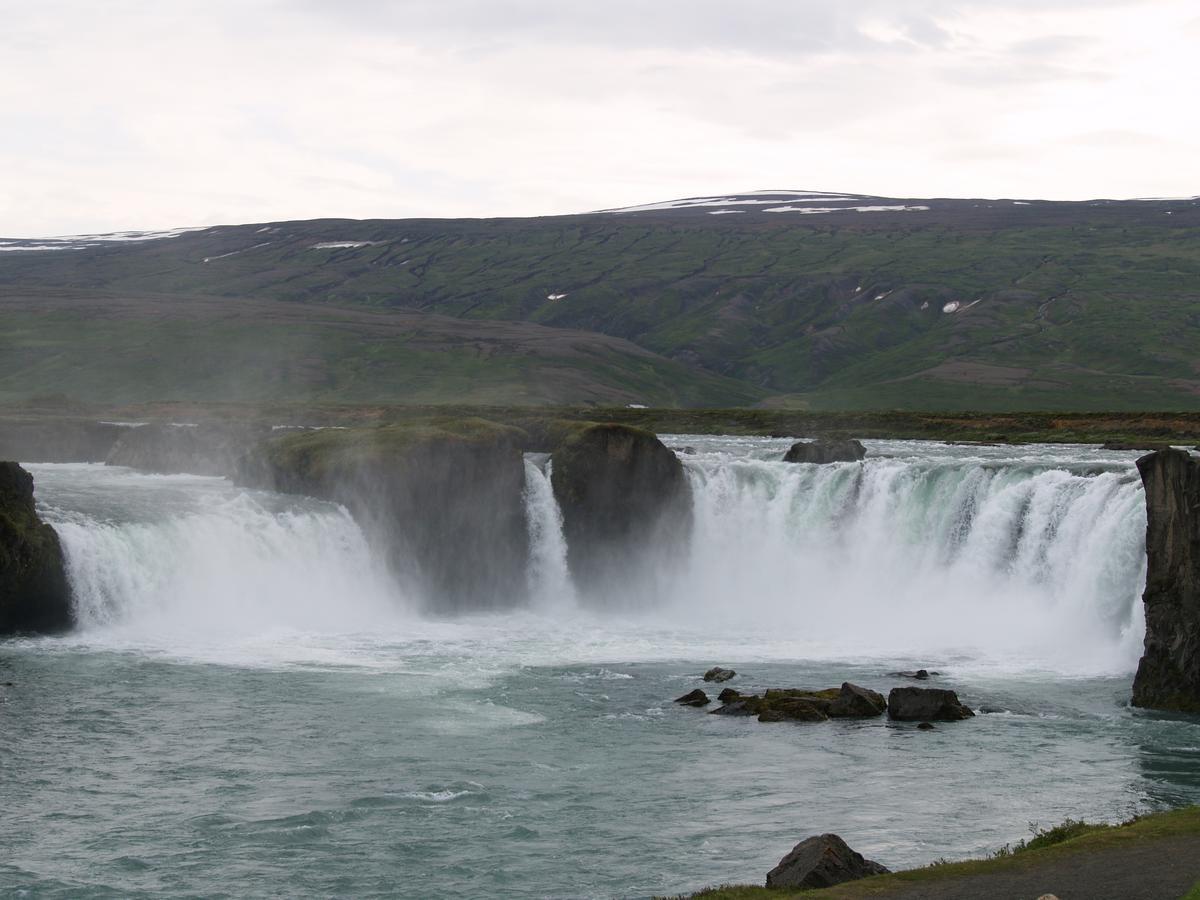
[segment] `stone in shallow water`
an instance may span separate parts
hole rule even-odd
[[[766,877],[766,888],[791,888],[814,889],[830,887],[844,882],[890,872],[887,868],[876,862],[868,860],[851,848],[837,834],[824,834],[806,839],[795,846]]]
[[[900,721],[954,721],[974,717],[974,712],[960,702],[955,692],[951,690],[911,687],[893,688],[888,697],[888,713],[890,718]]]
[[[819,722],[828,720],[828,715],[817,705],[802,698],[786,698],[769,702],[761,711],[758,718],[760,722],[796,721],[805,722]]]
[[[839,696],[830,705],[827,712],[831,718],[869,718],[881,715],[886,707],[886,699],[877,692],[846,682],[841,685]]]
[[[714,666],[705,672],[703,678],[704,682],[710,682],[721,683],[732,679],[737,673],[733,670]]]
[[[697,707],[703,706],[708,704],[710,700],[706,693],[700,689],[696,689],[676,699],[674,702],[679,704]]]

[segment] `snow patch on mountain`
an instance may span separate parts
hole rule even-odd
[[[10,239],[0,240],[0,252],[71,250],[85,250],[103,246],[107,244],[138,243],[175,238],[190,232],[209,230],[206,226],[174,229],[165,231],[129,231],[98,234],[75,235],[33,239]]]

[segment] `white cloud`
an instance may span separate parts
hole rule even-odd
[[[545,3],[532,0],[342,0],[213,0],[152,5],[132,0],[46,0],[5,9],[0,48],[0,235],[40,235],[323,216],[525,215],[575,211],[774,186],[911,196],[931,195],[1081,197],[1194,194],[1200,125],[1189,113],[1199,84],[1191,60],[1196,18],[1192,0],[913,0],[902,5],[882,0],[678,0]]]

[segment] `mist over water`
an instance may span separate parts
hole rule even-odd
[[[766,439],[678,437],[667,440],[694,451],[683,456],[693,495],[694,523],[688,553],[646,576],[655,583],[622,585],[620,598],[580,596],[570,577],[562,524],[544,455],[527,456],[524,512],[530,537],[526,592],[514,616],[489,617],[488,630],[541,628],[553,645],[573,621],[585,622],[592,642],[602,628],[616,653],[625,634],[639,655],[646,635],[685,654],[689,643],[721,652],[723,642],[764,658],[954,658],[975,667],[1084,673],[1131,672],[1141,651],[1145,516],[1142,489],[1130,454],[1106,454],[1085,448],[981,448],[910,442],[877,442],[864,464],[796,465],[778,462],[787,442]],[[217,478],[145,475],[98,466],[37,466],[39,502],[65,543],[82,635],[136,636],[171,645],[282,634],[354,635],[368,632],[402,639],[427,627],[413,610],[437,608],[437,598],[418,605],[345,510],[331,503],[240,490]],[[458,619],[463,634],[484,618]],[[560,646],[567,660],[584,649]]]
[[[60,530],[78,603],[79,627],[69,635],[3,644],[0,667],[16,686],[0,696],[0,781],[12,850],[0,867],[0,889],[55,897],[332,895],[424,897],[647,896],[760,878],[801,837],[831,830],[892,867],[986,852],[1068,816],[1110,820],[1200,798],[1195,766],[1200,724],[1129,710],[1130,676],[1140,651],[1145,515],[1133,454],[1078,447],[961,447],[919,442],[871,442],[864,464],[783,465],[786,440],[665,436],[681,453],[693,491],[694,521],[687,555],[611,605],[574,587],[546,458],[527,456],[524,510],[530,534],[527,587],[511,613],[448,616],[401,585],[354,520],[335,504],[238,488],[218,478],[144,475],[105,466],[32,465],[40,511]],[[968,704],[991,712],[926,733],[882,720],[770,726],[674,706],[712,663],[736,667],[738,688],[827,687],[848,680],[886,692],[894,668],[935,667]]]
[[[1144,578],[1145,497],[1133,462],[1077,448],[1013,450],[893,442],[877,444],[864,464],[792,465],[777,462],[787,442],[765,449],[761,440],[708,439],[709,452],[687,457],[697,514],[691,563],[676,594],[677,604],[791,628],[804,646],[822,654],[889,655],[956,650],[1018,667],[1036,664],[1063,671],[1127,671],[1137,665],[1144,629],[1140,599]]]
[[[167,650],[230,647],[230,643],[274,636],[282,641],[298,633],[355,634],[369,632],[401,619],[410,605],[348,513],[337,505],[232,488],[222,478],[148,475],[102,466],[33,466],[43,517],[54,525],[63,544],[76,607],[78,638]]]

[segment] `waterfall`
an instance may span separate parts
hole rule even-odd
[[[395,617],[404,607],[397,590],[348,512],[337,506],[304,499],[282,503],[274,496],[239,491],[217,478],[143,476],[102,467],[68,466],[85,485],[86,509],[66,509],[55,495],[56,482],[68,479],[65,473],[37,471],[38,479],[53,499],[42,511],[62,540],[80,628],[86,631],[119,628],[213,635],[245,635],[281,629],[321,632],[369,630],[383,620]]]
[[[1145,576],[1143,491],[1132,465],[1110,471],[1074,472],[1044,464],[994,463],[977,459],[868,459],[864,462],[818,466],[721,457],[687,463],[696,512],[691,565],[675,596],[690,609],[793,628],[804,638],[882,652],[960,647],[1123,670],[1136,663],[1144,631],[1140,595]]]
[[[567,562],[567,546],[563,533],[562,515],[554,495],[551,483],[552,463],[545,454],[526,454],[524,503],[530,538],[530,556],[528,569],[531,603],[538,608],[547,609],[574,605],[576,597]]]
[[[610,628],[638,627],[636,619],[654,618],[664,628],[746,636],[747,647],[762,633],[794,645],[795,654],[930,659],[952,656],[1012,660],[1015,667],[1049,666],[1064,671],[1130,671],[1140,655],[1144,627],[1140,598],[1145,576],[1145,497],[1131,456],[1102,456],[1085,448],[966,449],[910,442],[876,446],[864,462],[817,465],[781,463],[782,449],[767,439],[687,439],[702,449],[682,456],[692,492],[694,517],[688,556],[650,574],[656,584],[624,588],[622,610],[607,609],[600,597],[579,597],[570,575],[561,514],[552,491],[548,457],[529,453],[525,460],[524,512],[529,532],[527,609],[547,620],[566,620],[583,606]],[[217,478],[144,475],[104,466],[35,466],[39,506],[63,539],[81,629],[144,628],[162,632],[261,634],[274,628],[327,633],[369,632],[408,612],[404,596],[347,512],[334,504],[238,489]]]

